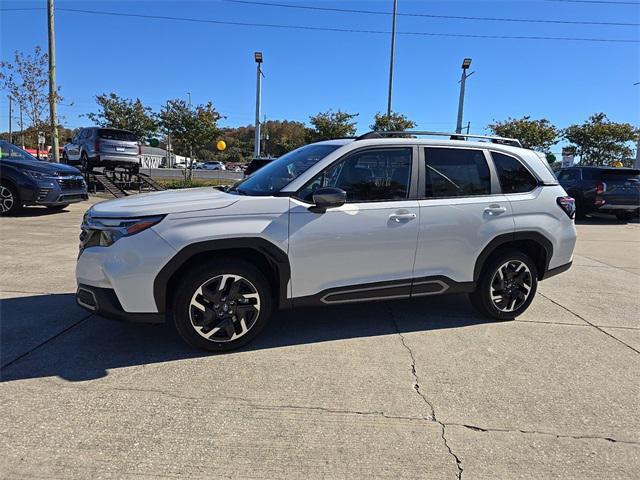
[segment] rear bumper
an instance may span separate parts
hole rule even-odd
[[[605,203],[604,205],[600,206],[597,210],[604,213],[613,213],[623,211],[636,211],[640,209],[640,204],[623,203],[615,204]]]
[[[545,280],[552,277],[569,270],[572,265],[572,261],[558,267],[546,270],[546,271],[542,276],[541,280]]]
[[[76,294],[76,302],[83,308],[91,312],[103,317],[115,320],[139,323],[148,323],[155,324],[164,322],[165,318],[164,314],[156,313],[130,313],[124,311],[113,289],[96,287],[82,284],[79,284]]]
[[[90,163],[94,166],[124,165],[132,166],[133,165],[140,165],[140,157],[137,155],[118,155],[109,153],[105,154],[102,153],[90,159]]]

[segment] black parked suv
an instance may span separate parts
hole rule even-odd
[[[587,214],[595,211],[613,214],[622,221],[640,213],[640,170],[628,168],[578,166],[563,169],[557,175],[560,183],[571,197],[575,198],[576,206],[576,217],[582,218]]]
[[[87,186],[81,172],[75,167],[38,160],[25,151],[16,146],[0,139],[0,215],[17,213],[24,205],[41,205],[53,210],[60,210],[73,203],[88,199]]]

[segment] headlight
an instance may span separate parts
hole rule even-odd
[[[164,215],[132,218],[93,218],[88,211],[83,220],[82,227],[82,232],[80,236],[80,248],[81,252],[85,248],[95,246],[110,246],[122,237],[130,236],[141,232],[159,223],[164,217]]]
[[[50,174],[45,173],[31,170],[22,169],[21,172],[30,177],[36,180],[49,179],[54,179],[55,177]]]

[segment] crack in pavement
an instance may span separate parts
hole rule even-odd
[[[613,443],[618,443],[634,445],[640,445],[640,442],[615,439],[611,437],[606,437],[594,435],[577,435],[559,434],[551,432],[510,428],[492,428],[480,427],[475,425],[454,423],[448,423],[449,426],[457,426],[480,432],[500,432],[511,433],[532,434],[552,436],[557,438],[584,439],[604,440]]]
[[[635,352],[640,354],[640,351],[611,334],[600,327],[589,321],[577,313],[565,306],[538,291],[538,294],[575,316],[594,328],[622,344]]]
[[[43,346],[61,336],[70,330],[84,322],[91,317],[94,313],[89,313],[88,315],[82,318],[66,328],[54,335],[50,337],[21,355],[3,365],[0,365],[0,370],[6,369],[14,364],[20,360],[26,357]]]
[[[440,425],[441,429],[441,437],[446,448],[455,461],[457,469],[457,480],[461,480],[463,471],[462,463],[459,457],[454,453],[449,444],[446,435],[446,425],[437,419],[434,407],[420,388],[419,380],[416,369],[416,361],[412,349],[406,344],[404,335],[400,331],[394,312],[389,307],[390,316],[396,332],[400,338],[402,344],[409,354],[411,361],[411,369],[414,380],[414,388],[416,392],[430,408],[430,420]]]

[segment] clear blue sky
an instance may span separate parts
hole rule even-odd
[[[309,115],[332,108],[359,113],[358,131],[365,132],[375,113],[386,109],[390,35],[264,28],[84,14],[59,10],[56,16],[58,81],[65,99],[60,111],[67,126],[76,127],[88,123],[79,115],[95,109],[94,95],[113,91],[124,97],[137,97],[156,109],[168,98],[192,96],[194,104],[210,100],[225,117],[224,125],[234,126],[253,123],[255,86],[254,50],[265,52],[263,110],[268,118],[308,121]],[[546,117],[560,127],[585,120],[592,112],[605,111],[612,120],[639,124],[639,82],[640,43],[603,43],[572,41],[517,40],[397,35],[394,109],[417,121],[421,129],[452,130],[455,125],[461,59],[471,56],[475,73],[468,81],[465,121],[471,121],[472,131],[482,131],[494,119],[523,116]],[[391,16],[302,10],[212,1],[56,1],[58,7],[215,20],[390,31]],[[399,13],[412,13],[584,21],[640,23],[640,6],[550,1],[399,1]],[[400,16],[397,31],[491,35],[602,38],[639,40],[638,26],[563,25],[422,18]],[[47,46],[46,11],[0,11],[1,58],[10,60],[14,50],[31,51],[35,45]],[[300,5],[390,11],[393,1],[324,1],[262,0]],[[2,1],[1,8],[45,7],[45,0]],[[0,100],[0,130],[7,130],[7,102],[5,94]]]

